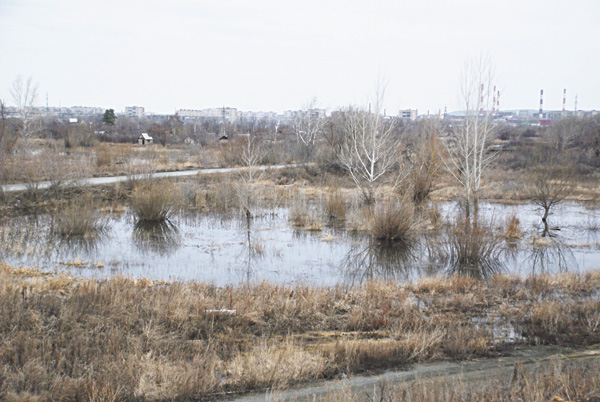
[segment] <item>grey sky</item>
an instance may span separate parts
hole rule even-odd
[[[65,0],[0,0],[0,97],[11,104],[9,86],[18,75],[31,76],[39,83],[39,105],[44,104],[47,92],[50,105],[111,107],[118,111],[128,105],[144,106],[147,111],[173,113],[176,108],[236,107],[240,110],[295,110],[315,95],[323,108],[366,103],[380,72],[388,81],[385,105],[389,113],[400,108],[418,108],[420,113],[459,109],[457,98],[461,68],[466,57],[487,53],[496,65],[497,84],[501,91],[501,109],[538,108],[540,89],[544,88],[546,109],[562,109],[562,89],[567,88],[567,109],[573,109],[576,92],[579,99],[578,109],[600,109],[600,0],[425,0],[321,1],[219,0],[189,1]]]

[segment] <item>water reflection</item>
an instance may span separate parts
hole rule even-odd
[[[419,258],[418,248],[419,242],[400,242],[380,241],[370,237],[364,242],[353,243],[340,265],[342,272],[350,285],[359,284],[365,281],[375,279],[401,279],[406,280],[409,276],[412,268],[414,268]]]
[[[263,259],[265,254],[265,245],[260,237],[253,238],[252,229],[251,230],[253,218],[249,215],[246,215],[245,241],[242,249],[237,259],[243,259],[245,262],[245,280],[249,282],[257,262]]]
[[[494,231],[493,223],[488,222],[485,218],[475,216],[475,218],[467,219],[458,214],[455,222],[446,228],[446,240],[440,250],[440,258],[443,262],[448,275],[458,275],[482,279],[490,276],[500,271],[504,268],[502,257],[504,250],[504,244]]]
[[[104,228],[85,235],[60,236],[56,235],[50,237],[50,242],[55,242],[55,247],[58,252],[63,251],[69,253],[80,253],[91,254],[98,250],[98,245],[106,236],[107,231]]]
[[[156,253],[162,256],[173,254],[181,246],[181,236],[178,228],[170,220],[159,222],[137,222],[134,227],[132,238],[135,245],[140,251],[147,252]]]
[[[577,263],[573,251],[568,247],[564,245],[560,238],[555,235],[551,238],[546,238],[544,243],[534,243],[531,249],[528,259],[531,269],[532,274],[555,272],[564,272],[570,269],[576,269]]]

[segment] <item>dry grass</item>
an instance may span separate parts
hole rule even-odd
[[[346,214],[346,202],[344,197],[341,193],[339,189],[331,189],[328,193],[324,201],[323,207],[325,212],[326,217],[329,219],[341,221],[345,220]]]
[[[493,226],[482,219],[475,219],[469,220],[459,216],[454,224],[450,226],[447,235],[449,240],[446,244],[447,252],[446,260],[450,271],[464,275],[482,278],[498,271],[501,267],[499,258],[502,251],[500,239],[495,233]]]
[[[176,212],[178,208],[178,196],[173,185],[169,182],[156,182],[152,181],[136,188],[133,192],[130,203],[132,211],[138,222],[164,222],[173,216]]]
[[[552,402],[587,401],[594,402],[600,400],[600,360],[585,364],[552,362],[536,369],[524,369],[517,365],[514,370],[512,376],[495,377],[474,381],[461,376],[450,379],[419,379],[406,384],[391,386],[385,383],[379,383],[377,387],[365,392],[359,393],[348,390],[310,399],[312,401],[325,401],[348,402],[362,401],[373,402],[379,401],[398,402],[442,402],[465,401],[483,402],[494,401],[519,401],[530,402],[547,401]]]
[[[388,240],[402,242],[408,242],[414,237],[416,229],[417,223],[415,215],[415,209],[412,203],[408,200],[387,201],[375,206],[371,219],[371,232],[376,239],[381,240]]]
[[[520,221],[517,217],[515,213],[513,213],[507,217],[505,225],[506,227],[504,234],[504,238],[511,240],[520,239],[524,236],[520,228]]]
[[[243,392],[256,388],[275,387],[369,369],[443,359],[459,359],[497,355],[510,349],[511,343],[496,334],[498,327],[511,326],[523,337],[523,342],[575,345],[588,345],[600,342],[600,272],[523,279],[497,275],[485,282],[463,277],[426,279],[415,284],[370,282],[358,287],[319,288],[297,285],[293,287],[264,284],[223,287],[199,283],[168,283],[120,278],[109,280],[76,279],[64,276],[41,276],[28,269],[14,269],[4,264],[0,268],[0,399],[29,400],[86,400],[211,399],[226,392]],[[235,313],[217,314],[220,309],[235,310]]]
[[[84,197],[78,202],[72,201],[58,211],[53,222],[52,233],[68,238],[75,236],[93,236],[103,231],[107,221],[102,216],[95,207],[91,199]]]

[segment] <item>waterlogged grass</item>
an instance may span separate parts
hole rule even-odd
[[[120,278],[109,280],[84,279],[58,275],[40,275],[3,264],[0,268],[0,400],[83,400],[214,399],[225,394],[277,387],[371,369],[393,367],[419,362],[492,356],[509,352],[515,342],[502,335],[498,328],[509,328],[519,334],[518,342],[535,344],[588,345],[600,342],[600,271],[523,279],[497,275],[485,282],[466,277],[428,278],[413,284],[371,282],[355,287],[278,286],[266,283],[221,287],[203,283],[177,282],[158,282]]]

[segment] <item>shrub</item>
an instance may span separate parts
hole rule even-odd
[[[392,201],[386,201],[376,206],[373,211],[371,219],[371,232],[375,238],[381,240],[408,241],[412,239],[415,233],[417,222],[415,216],[415,210],[413,205],[409,200],[405,199],[394,202]]]
[[[522,238],[523,234],[520,229],[520,221],[517,217],[515,213],[513,213],[507,217],[506,222],[506,229],[504,235],[505,238],[510,239],[518,239]]]
[[[106,225],[106,221],[91,203],[91,200],[84,198],[83,202],[75,203],[71,203],[59,211],[53,223],[52,233],[65,237],[80,236],[92,236],[102,231]]]
[[[172,184],[153,182],[148,184],[142,185],[134,190],[131,200],[131,209],[138,222],[161,222],[169,219],[177,212],[177,197]]]
[[[494,234],[492,225],[480,218],[466,219],[460,217],[456,219],[455,223],[449,226],[448,237],[446,244],[447,251],[446,260],[446,265],[450,273],[469,276],[471,277],[482,278],[494,273],[501,269],[502,265],[500,261],[500,256],[502,252],[500,238]]]
[[[345,200],[337,188],[336,190],[330,191],[327,196],[324,203],[324,208],[325,214],[329,219],[336,220],[344,220],[346,213],[346,205]]]

